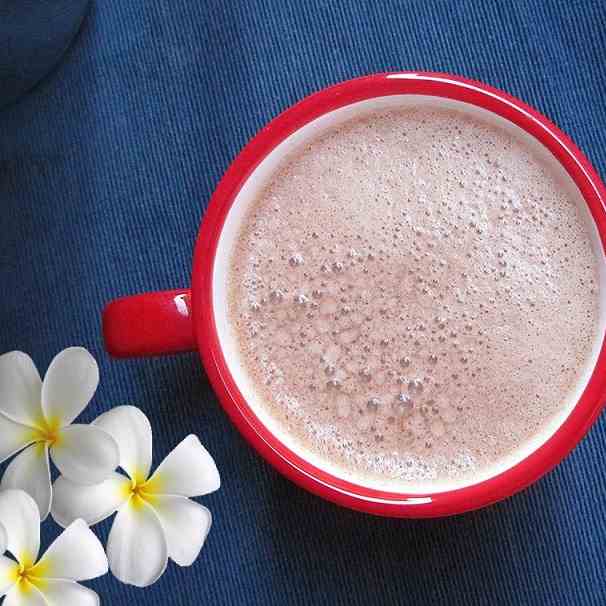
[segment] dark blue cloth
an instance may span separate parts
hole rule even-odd
[[[89,0],[0,0],[0,107],[13,101],[47,75],[60,59],[78,30],[85,14]]]
[[[575,452],[551,474],[520,495],[482,511],[444,520],[408,521],[377,519],[335,507],[296,488],[260,460],[228,422],[207,382],[196,355],[151,360],[113,361],[103,351],[99,323],[103,303],[117,295],[189,285],[192,247],[209,195],[230,161],[251,136],[282,109],[303,96],[330,83],[370,72],[405,69],[445,70],[476,78],[507,90],[540,109],[571,134],[602,174],[606,174],[606,14],[603,0],[476,2],[472,0],[351,1],[132,0],[94,2],[78,36],[55,72],[0,116],[0,352],[16,348],[30,352],[42,370],[65,345],[84,344],[99,358],[102,381],[85,421],[119,403],[139,404],[155,427],[155,461],[159,461],[185,434],[196,432],[215,457],[224,481],[221,491],[202,500],[214,513],[214,526],[200,558],[190,570],[171,565],[161,581],[145,591],[125,587],[109,576],[91,583],[107,604],[188,605],[210,604],[453,605],[603,605],[606,601],[606,421],[603,416]],[[44,534],[47,540],[56,532],[50,523]]]

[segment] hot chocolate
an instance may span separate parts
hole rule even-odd
[[[353,478],[436,486],[455,480],[469,480],[512,456],[557,416],[588,365],[598,330],[597,264],[585,220],[558,178],[524,141],[494,125],[453,109],[380,110],[327,131],[286,158],[253,204],[241,228],[230,260],[228,318],[240,346],[241,362],[256,391],[261,406],[297,444]]]

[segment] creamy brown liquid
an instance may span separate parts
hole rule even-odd
[[[580,212],[558,180],[524,143],[497,127],[453,110],[416,109],[378,112],[351,121],[320,136],[284,160],[244,220],[230,263],[228,319],[239,340],[243,364],[265,409],[295,441],[356,478],[428,483],[471,478],[513,454],[558,414],[587,365],[598,328],[597,262]]]

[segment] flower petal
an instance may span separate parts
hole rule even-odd
[[[59,525],[65,528],[75,520],[79,518],[84,519],[89,525],[93,525],[110,516],[124,504],[128,498],[131,481],[121,474],[114,472],[107,480],[99,484],[91,486],[78,485],[63,477],[58,478],[54,484],[53,491],[52,516]]]
[[[111,435],[117,443],[120,451],[120,467],[128,473],[130,477],[138,482],[144,482],[148,477],[152,459],[152,430],[149,420],[141,410],[133,406],[119,406],[100,416],[92,424],[101,428]]]
[[[23,566],[32,565],[37,560],[40,544],[40,515],[37,505],[29,495],[19,490],[7,490],[0,493],[0,522],[8,534],[7,548]]]
[[[69,425],[85,408],[92,398],[99,383],[99,372],[97,363],[90,353],[85,349],[80,347],[70,347],[57,354],[49,366],[42,385],[41,397],[42,407],[46,419],[50,424],[57,423],[61,426]]]
[[[26,581],[27,582],[13,586],[6,596],[3,606],[47,606],[47,603],[39,589],[31,583]]]
[[[205,495],[216,490],[220,487],[220,476],[213,459],[195,435],[190,435],[183,440],[162,462],[145,486],[144,491],[154,494],[169,494],[189,497]]]
[[[93,485],[104,481],[119,465],[119,454],[118,447],[115,441],[108,433],[97,427],[89,425],[78,425],[74,424],[60,431],[59,439],[51,448],[51,458],[61,473],[73,482],[85,485]]]
[[[163,528],[157,515],[149,505],[140,499],[132,499],[119,510],[110,533],[107,545],[107,550],[111,572],[122,582],[140,587],[152,585],[163,573],[166,567],[168,558],[168,548]]]
[[[40,425],[43,420],[43,415],[41,405],[41,389],[42,383],[38,372],[31,358],[25,353],[18,351],[13,351],[0,356],[0,412],[15,422],[36,427]]]
[[[8,538],[6,531],[3,525],[1,523],[0,526],[0,555],[5,553],[5,552],[7,548]]]
[[[93,591],[75,582],[66,580],[45,579],[41,586],[46,602],[49,606],[98,606],[100,602],[99,596]]]
[[[17,575],[19,570],[19,564],[13,560],[4,556],[0,556],[0,597],[4,596],[7,591],[15,584]]]
[[[50,510],[52,495],[49,462],[48,447],[42,443],[36,443],[17,455],[8,466],[2,479],[0,489],[15,489],[22,490],[29,494],[37,503],[40,511],[40,516],[42,520],[46,519]]]
[[[33,442],[35,438],[35,431],[30,427],[16,423],[0,413],[0,463],[4,461],[20,450],[24,448]]]
[[[92,579],[106,574],[108,570],[108,561],[104,550],[99,540],[83,520],[79,519],[72,523],[51,545],[31,571],[32,576],[47,579],[51,578],[72,580],[76,581]]]
[[[185,497],[179,496],[162,496],[154,496],[153,507],[161,522],[167,539],[169,557],[180,566],[190,566],[198,556],[211,527],[212,519],[210,511],[201,505]]]

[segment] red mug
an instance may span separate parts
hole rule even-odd
[[[306,98],[283,112],[256,135],[234,160],[215,190],[200,229],[193,260],[193,283],[191,288],[130,296],[110,302],[103,313],[103,330],[107,351],[115,357],[151,356],[198,350],[209,378],[226,412],[247,441],[277,470],[303,488],[339,505],[378,515],[412,518],[446,516],[486,506],[514,494],[534,482],[561,461],[583,437],[600,413],[606,393],[606,355],[603,333],[594,368],[572,409],[547,439],[497,475],[451,490],[408,493],[390,492],[354,483],[324,469],[287,445],[252,408],[242,394],[242,383],[225,335],[225,262],[225,251],[235,233],[234,225],[246,201],[281,158],[300,141],[344,116],[353,116],[363,105],[425,102],[455,104],[486,113],[521,129],[540,143],[568,175],[584,200],[596,226],[597,244],[603,254],[606,241],[606,189],[589,161],[564,133],[537,111],[512,96],[484,84],[448,74],[405,72],[371,75],[331,86]],[[606,262],[602,259],[602,275],[606,270]]]

